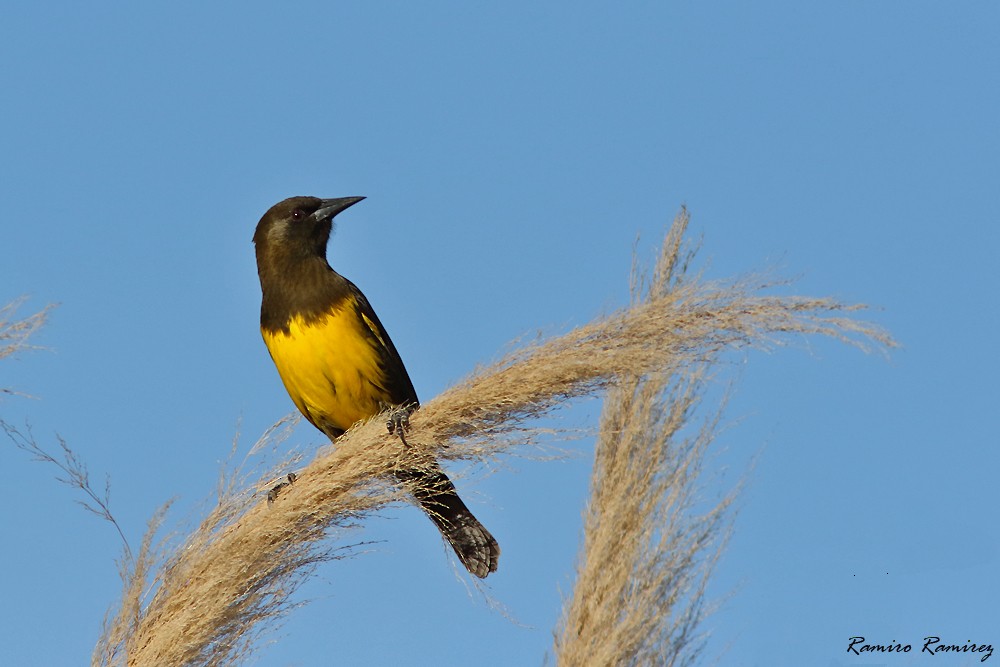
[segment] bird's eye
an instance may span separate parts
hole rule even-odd
[[[293,211],[291,215],[292,219],[297,221],[302,219],[306,217],[305,212],[301,209],[298,208]]]

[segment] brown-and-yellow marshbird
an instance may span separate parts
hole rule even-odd
[[[406,410],[418,407],[418,397],[398,352],[362,291],[330,267],[325,255],[335,216],[364,197],[321,199],[313,197],[292,197],[272,206],[259,221],[253,238],[262,293],[261,333],[291,400],[310,423],[334,440],[356,423],[380,414],[387,407]],[[499,544],[460,499],[450,479],[436,465],[430,470],[396,470],[395,477],[406,485],[466,567],[473,574],[483,578],[498,568]]]

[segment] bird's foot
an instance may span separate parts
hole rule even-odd
[[[405,447],[406,445],[405,433],[409,428],[409,416],[412,412],[412,408],[404,406],[386,406],[390,408],[387,417],[386,426],[389,434],[397,434]]]
[[[295,482],[297,478],[296,473],[292,473],[288,473],[285,480],[277,484],[268,491],[267,498],[267,502],[269,506],[271,506],[283,488],[289,486]]]

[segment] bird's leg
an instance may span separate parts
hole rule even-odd
[[[405,437],[405,431],[409,429],[409,416],[413,410],[413,406],[397,405],[394,406],[383,404],[383,409],[389,408],[386,424],[387,430],[389,434],[397,433],[401,441],[404,446],[408,446]]]
[[[289,486],[295,482],[297,478],[296,473],[288,473],[285,481],[283,481],[271,488],[267,495],[267,502],[269,506],[274,502],[283,488]]]

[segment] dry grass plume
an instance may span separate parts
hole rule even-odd
[[[16,312],[26,298],[22,297],[0,307],[0,360],[23,350],[33,348],[27,341],[45,324],[51,305],[38,312],[23,319],[16,319]],[[0,387],[0,393],[14,393],[12,389]]]
[[[584,515],[584,532],[572,595],[567,599],[553,645],[557,664],[563,667],[591,665],[651,665],[669,667],[693,664],[703,645],[700,627],[711,605],[705,599],[705,585],[726,541],[735,491],[698,514],[701,475],[722,409],[698,429],[689,424],[703,393],[712,359],[701,351],[694,355],[680,355],[667,361],[660,370],[644,375],[623,376],[607,391],[596,444],[589,499]],[[683,214],[675,222],[651,280],[633,283],[633,294],[638,301],[662,298],[680,286],[684,271],[676,262],[687,220]]]
[[[294,591],[318,562],[335,556],[326,537],[332,528],[352,523],[375,508],[402,497],[398,490],[383,481],[397,467],[414,468],[435,458],[487,461],[535,439],[530,423],[565,400],[616,387],[601,432],[635,430],[617,425],[633,408],[638,393],[658,391],[642,377],[672,372],[690,392],[699,377],[683,371],[708,362],[723,349],[779,341],[784,334],[822,334],[859,344],[892,344],[886,333],[845,315],[860,308],[825,299],[758,295],[760,286],[748,280],[720,283],[674,281],[668,289],[651,289],[627,308],[562,335],[521,348],[424,404],[412,417],[407,449],[387,433],[382,418],[358,425],[307,464],[271,507],[265,502],[256,482],[225,482],[217,504],[199,526],[166,556],[148,536],[125,575],[122,603],[108,621],[91,660],[93,665],[230,665],[247,657],[257,638],[290,608]],[[692,530],[667,524],[650,533],[641,525],[634,549],[642,552],[642,543],[676,539],[681,550],[697,550],[700,527]],[[680,249],[686,214],[682,213],[666,242],[656,275],[672,275],[683,260]],[[571,609],[565,626],[585,648],[594,638],[578,636],[606,628],[611,621],[590,621],[594,611]],[[611,458],[597,460],[606,482],[596,486],[599,509],[615,501],[609,491],[621,464]],[[620,595],[621,580],[605,582],[582,571],[579,587],[610,587],[602,595],[609,599]],[[680,396],[664,405],[663,431],[667,436],[688,399]],[[663,447],[668,458],[659,468],[682,475],[698,466]],[[645,503],[662,503],[655,494],[670,493],[661,474],[655,474]],[[652,594],[652,603],[669,594],[666,580]],[[654,569],[661,563],[654,557],[634,561]],[[569,665],[568,639],[558,644]],[[604,547],[594,544],[596,558]]]

